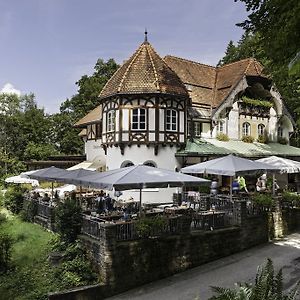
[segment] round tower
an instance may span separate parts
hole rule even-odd
[[[190,100],[186,88],[175,72],[170,69],[146,39],[136,51],[115,73],[107,83],[101,92],[100,97],[102,108],[102,146],[106,153],[106,161],[107,169],[113,169],[128,166],[134,164],[143,164],[173,170],[178,166],[175,156],[176,150],[186,143],[186,130],[187,108]]]

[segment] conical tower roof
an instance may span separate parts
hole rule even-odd
[[[101,91],[100,98],[101,99],[118,94],[145,94],[158,93],[175,95],[188,97],[188,93],[183,83],[176,73],[170,69],[163,59],[156,53],[154,49],[148,41],[144,41],[136,51],[114,74]]]

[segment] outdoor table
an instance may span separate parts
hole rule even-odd
[[[164,213],[169,213],[174,215],[177,214],[182,214],[186,212],[187,212],[188,208],[189,210],[190,208],[186,206],[180,206],[178,207],[166,207],[164,211],[166,212]]]

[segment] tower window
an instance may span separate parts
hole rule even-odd
[[[112,110],[107,113],[107,132],[111,132],[115,130],[115,111]]]
[[[131,126],[132,130],[145,130],[146,128],[146,109],[141,108],[137,108],[132,110],[132,119]]]
[[[245,122],[244,124],[243,122],[242,129],[243,136],[250,136],[251,132],[250,128],[251,128],[249,123],[247,122]]]
[[[173,109],[167,109],[166,112],[166,130],[171,131],[177,131],[177,111]]]

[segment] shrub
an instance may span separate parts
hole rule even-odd
[[[253,106],[258,107],[270,108],[273,107],[273,103],[269,101],[265,100],[257,99],[253,99],[246,96],[243,96],[242,99],[243,103]]]
[[[262,143],[263,143],[267,144],[269,141],[267,136],[265,135],[259,135],[257,139],[257,142]]]
[[[256,193],[252,198],[253,202],[259,206],[267,208],[271,208],[273,204],[273,199],[271,195],[269,194],[260,193]]]
[[[55,274],[58,277],[65,287],[71,287],[85,285],[89,284],[96,281],[96,274],[93,272],[91,264],[87,258],[87,254],[85,250],[82,246],[79,241],[75,241],[74,243],[67,245],[63,242],[61,246],[56,242],[56,249],[60,249],[64,248],[64,260],[61,264],[56,270]]]
[[[297,194],[286,191],[286,192],[283,193],[282,197],[283,201],[288,202],[290,205],[298,207],[300,204],[300,196]]]
[[[145,217],[141,218],[135,223],[135,227],[138,235],[141,237],[146,238],[155,235],[160,234],[165,227],[168,221],[166,217],[162,216],[157,216],[153,217]]]
[[[11,261],[11,254],[13,242],[13,237],[12,239],[11,235],[4,233],[0,233],[0,272],[5,272],[9,269]]]
[[[229,141],[229,139],[228,135],[223,133],[219,133],[218,135],[217,133],[216,139],[220,141]]]
[[[75,241],[77,237],[81,230],[82,217],[81,214],[82,213],[80,205],[78,205],[77,201],[72,199],[66,199],[64,203],[60,203],[57,208],[55,214],[55,221],[57,230],[60,234],[63,240],[68,241],[66,242],[71,243]]]
[[[241,140],[246,143],[253,143],[254,142],[254,138],[253,137],[248,135],[244,135]]]
[[[35,215],[36,217],[38,206],[38,202],[33,200],[31,201],[29,201],[25,204],[24,204],[22,212],[21,211],[20,215],[23,221],[32,222],[33,222],[34,218]]]
[[[288,140],[286,138],[282,137],[278,137],[277,141],[279,141],[277,142],[284,145],[288,144]]]
[[[6,221],[7,219],[6,215],[2,213],[0,213],[0,225]]]
[[[17,214],[21,211],[23,207],[24,195],[25,190],[20,187],[21,186],[16,185],[14,186],[10,186],[6,192],[4,196],[4,205],[12,212],[16,214]]]

